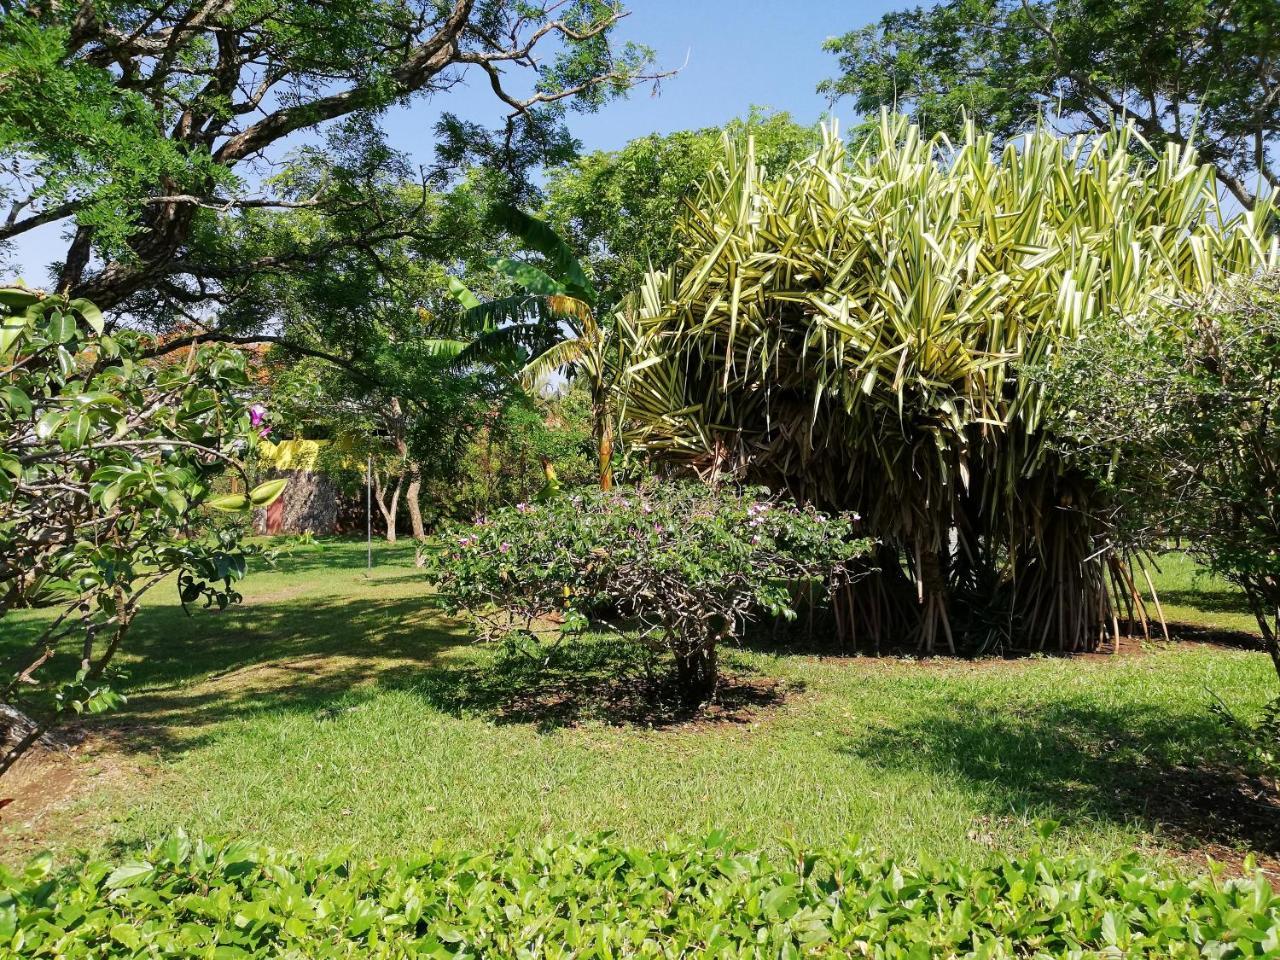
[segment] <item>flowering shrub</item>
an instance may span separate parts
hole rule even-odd
[[[642,638],[673,653],[680,693],[690,707],[714,696],[717,682],[717,649],[720,643],[740,637],[744,623],[758,611],[792,618],[795,588],[817,581],[830,585],[842,576],[843,562],[865,554],[870,543],[857,537],[855,514],[828,515],[771,499],[763,492],[715,492],[701,486],[652,484],[608,493],[594,491],[504,509],[447,533],[446,548],[434,557],[434,572],[450,609],[470,613],[485,639],[536,633],[551,620],[567,633],[582,629],[593,611],[610,610],[636,626]]]

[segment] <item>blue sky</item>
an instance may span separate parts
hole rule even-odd
[[[721,124],[759,105],[792,112],[799,121],[814,122],[827,114],[827,101],[815,91],[818,83],[836,72],[836,57],[822,50],[823,40],[879,19],[885,12],[908,5],[908,1],[774,0],[629,0],[630,14],[619,27],[620,37],[647,44],[656,50],[659,68],[683,67],[677,76],[664,80],[656,97],[647,86],[635,90],[627,101],[612,103],[597,114],[572,117],[571,128],[586,150],[614,149],[639,136]],[[497,125],[506,110],[494,100],[484,77],[477,75],[463,88],[429,106],[419,105],[389,117],[388,127],[397,146],[416,154],[429,148],[431,125],[441,109]],[[848,104],[835,111],[847,122]]]
[[[789,0],[630,0],[631,13],[619,28],[620,38],[648,44],[656,50],[659,69],[682,68],[677,75],[663,81],[656,96],[646,87],[634,90],[628,100],[611,103],[595,115],[572,115],[569,125],[586,150],[618,148],[634,137],[721,124],[745,113],[754,105],[789,111],[801,122],[813,122],[827,115],[827,101],[815,91],[818,83],[836,71],[836,58],[822,50],[823,40],[879,19],[888,10],[906,6],[908,1]],[[393,144],[424,164],[430,162],[433,125],[443,110],[495,127],[505,115],[506,108],[495,99],[484,76],[475,71],[466,84],[433,101],[420,100],[387,116],[386,124]],[[52,224],[19,240],[11,263],[19,276],[36,285],[46,282],[45,264],[65,251],[59,236],[66,226]],[[848,103],[836,106],[835,115],[846,125],[852,118]]]

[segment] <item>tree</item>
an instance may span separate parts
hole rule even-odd
[[[664,267],[675,255],[674,228],[686,200],[693,198],[699,184],[723,160],[722,140],[725,135],[737,140],[754,139],[759,162],[770,170],[781,170],[818,148],[822,140],[818,127],[801,125],[784,112],[773,113],[755,107],[745,119],[736,120],[721,128],[707,128],[638,138],[615,152],[598,151],[550,169],[544,214],[579,254],[601,295],[611,304],[639,284],[650,267]]]
[[[421,218],[413,205],[380,203],[378,115],[397,103],[445,97],[468,70],[483,77],[509,114],[504,130],[491,134],[446,115],[436,130],[442,162],[478,155],[520,177],[538,157],[563,158],[573,145],[560,123],[567,109],[593,110],[647,76],[648,50],[612,40],[625,11],[612,0],[561,0],[543,5],[504,0],[406,0],[254,3],[247,0],[141,0],[127,3],[5,4],[0,15],[0,154],[5,170],[0,190],[10,209],[0,227],[0,242],[59,221],[72,227],[55,286],[73,297],[90,297],[103,307],[145,306],[158,295],[176,308],[193,314],[234,297],[239,284],[261,271],[299,271],[388,237],[405,236]],[[340,227],[320,244],[278,245],[245,257],[221,232],[227,217],[282,208],[326,211]],[[357,124],[351,158],[337,158],[314,144],[299,153],[306,176],[260,177],[261,162],[280,162],[282,148],[318,131],[330,120]],[[514,93],[510,70],[529,71],[534,87],[527,95]],[[242,229],[260,224],[251,218],[232,224]]]
[[[0,772],[8,770],[60,714],[108,709],[121,701],[107,674],[146,593],[175,575],[180,603],[225,606],[240,599],[234,585],[245,575],[247,554],[233,530],[202,537],[204,506],[240,511],[269,504],[284,488],[282,480],[242,493],[213,498],[214,480],[226,470],[246,481],[241,456],[253,442],[256,429],[246,408],[247,383],[243,356],[227,348],[205,346],[172,363],[143,363],[144,342],[134,331],[105,335],[102,315],[92,304],[17,288],[0,289],[0,432],[0,617],[21,606],[56,606],[62,611],[46,622],[32,649],[0,683]],[[48,688],[38,721],[28,721],[14,704],[40,687],[41,668],[70,653],[79,664],[73,680]]]
[[[617,367],[617,343],[612,326],[598,320],[594,309],[600,297],[571,248],[546,223],[509,204],[499,203],[490,210],[493,221],[508,230],[526,249],[541,256],[545,269],[525,260],[499,258],[492,262],[495,269],[511,278],[518,287],[515,293],[483,303],[460,281],[453,279],[450,286],[480,335],[458,355],[463,363],[513,355],[512,350],[534,350],[537,354],[520,368],[519,375],[526,389],[532,389],[557,372],[566,371],[587,378],[596,433],[599,484],[602,490],[612,489],[615,417],[609,397]],[[549,338],[554,342],[539,353],[536,348]]]
[[[428,533],[423,511],[423,492],[462,482],[465,452],[496,410],[500,412],[510,401],[512,379],[487,369],[460,369],[449,354],[439,354],[430,340],[396,340],[372,364],[370,380],[355,379],[321,361],[306,360],[284,364],[271,381],[272,407],[283,426],[300,437],[330,440],[319,464],[323,470],[363,472],[371,461],[374,500],[382,516],[387,542],[397,542],[400,505],[408,512],[413,538],[421,541]]]
[[[882,114],[878,128],[850,153],[833,131],[818,154],[771,177],[734,144],[677,227],[678,257],[669,271],[655,271],[624,309],[629,375],[622,381],[631,441],[652,456],[711,475],[733,473],[827,508],[857,510],[884,545],[876,577],[852,590],[843,620],[848,638],[911,640],[923,651],[954,648],[957,632],[973,647],[1092,649],[1118,631],[1117,610],[1136,616],[1137,594],[1107,527],[1105,494],[1056,456],[1044,420],[1051,398],[1019,371],[1023,364],[1051,363],[1059,348],[1108,315],[1138,321],[1167,301],[1206,291],[1237,274],[1277,262],[1280,252],[1263,210],[1222,223],[1212,171],[1172,144],[1155,153],[1130,128],[1089,141],[1064,140],[1043,129],[996,154],[992,139],[970,124],[961,142],[926,137],[904,117]]]
[[[1061,438],[1065,458],[1111,491],[1127,536],[1140,545],[1157,549],[1167,537],[1177,536],[1198,560],[1243,591],[1279,676],[1280,660],[1280,275],[1236,284],[1207,298],[1175,304],[1138,329],[1105,323],[1069,348],[1059,364],[1035,373],[1061,401],[1054,406],[1052,430]]]
[[[425,486],[436,521],[467,519],[522,502],[534,502],[549,495],[548,468],[554,475],[558,490],[598,483],[598,461],[589,391],[576,384],[566,391],[539,395],[516,390],[504,406],[492,408],[480,430],[469,440],[454,472],[434,478]]]
[[[877,23],[829,40],[825,48],[839,57],[840,74],[819,87],[834,99],[851,95],[858,110],[869,115],[881,108],[903,110],[929,129],[959,135],[967,118],[1005,140],[1019,133],[1044,115],[1069,132],[1093,132],[1130,120],[1153,146],[1193,144],[1217,173],[1218,182],[1246,207],[1255,205],[1259,189],[1280,187],[1276,150],[1280,140],[1280,10],[1274,0],[1221,3],[1208,0],[947,0],[939,4],[888,13]]]

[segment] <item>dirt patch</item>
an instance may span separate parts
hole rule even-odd
[[[636,726],[654,729],[679,728],[693,730],[748,724],[758,721],[764,711],[779,706],[786,698],[789,685],[771,678],[725,675],[721,679],[714,701],[695,708],[684,705],[674,687],[663,679],[633,679],[580,684],[561,683],[554,680],[515,691],[503,702],[495,703],[492,713],[497,722],[537,724],[542,729],[573,727],[593,722],[616,726]]]
[[[1147,790],[1145,816],[1159,825],[1180,850],[1180,858],[1203,869],[1211,860],[1236,873],[1244,873],[1246,857],[1252,854],[1258,868],[1273,878],[1280,878],[1280,796],[1266,783],[1241,771],[1224,768],[1191,768],[1178,766],[1150,779]]]
[[[33,749],[8,772],[0,785],[0,860],[16,865],[48,845],[47,837],[70,837],[78,846],[89,846],[91,838],[105,835],[108,825],[102,817],[104,794],[139,786],[155,774],[149,758],[128,756],[102,737],[86,736],[73,748],[52,750]]]

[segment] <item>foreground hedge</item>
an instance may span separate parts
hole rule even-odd
[[[411,860],[377,865],[345,856],[306,860],[238,844],[212,844],[176,836],[130,863],[86,863],[69,872],[55,872],[45,857],[19,875],[0,874],[0,951],[27,957],[317,957],[610,957],[695,955],[719,957],[871,956],[878,957],[1274,957],[1280,950],[1280,901],[1264,880],[1182,879],[1131,858],[1108,864],[1033,855],[980,868],[948,864],[905,867],[849,847],[778,860],[741,851],[714,836],[703,845],[642,851],[595,839],[476,855],[436,852]]]

